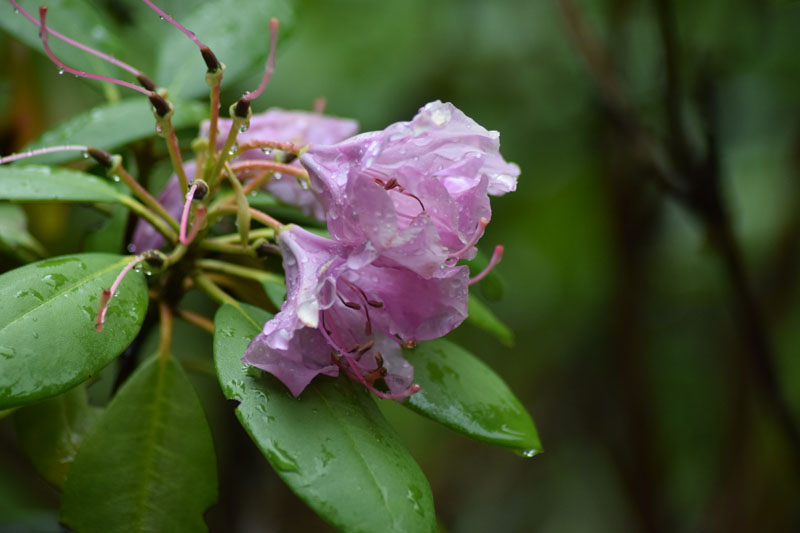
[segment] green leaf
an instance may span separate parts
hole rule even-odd
[[[102,202],[114,203],[123,201],[125,196],[115,190],[111,184],[91,175],[73,170],[43,166],[12,166],[0,166],[0,199],[22,201]]]
[[[89,252],[99,252],[116,253],[123,250],[125,234],[129,213],[127,208],[121,205],[114,205],[111,209],[111,215],[106,223],[100,228],[88,235],[84,245],[83,250]]]
[[[109,21],[101,13],[84,0],[48,0],[47,26],[52,29],[93,48],[116,55],[122,48],[115,32],[109,30]],[[14,14],[14,8],[7,2],[0,6],[0,27],[7,31],[39,53],[45,53],[38,31],[37,26],[25,19],[21,13]],[[48,41],[55,54],[66,64],[71,67],[96,73],[108,74],[114,72],[116,68],[95,57],[62,42],[51,36]],[[25,10],[38,20],[38,4],[30,2],[19,2]],[[52,65],[54,72],[57,67]]]
[[[485,304],[472,294],[470,294],[468,305],[468,321],[476,326],[493,335],[502,342],[506,346],[513,346],[514,342],[513,332],[502,322],[493,313]]]
[[[281,42],[285,40],[286,29],[291,26],[292,12],[286,0],[221,0],[199,6],[181,18],[180,22],[187,28],[191,28],[202,42],[209,46],[219,60],[227,66],[223,77],[227,83],[233,83],[259,69],[258,65],[266,59],[269,47],[268,23],[271,17],[278,17],[281,22]],[[178,31],[172,30],[165,38],[158,51],[155,80],[166,84],[171,94],[186,97],[195,97],[207,94],[208,88],[205,79],[206,67],[195,44]]]
[[[14,422],[19,442],[38,472],[49,482],[58,487],[62,487],[67,474],[84,437],[96,420],[100,411],[89,406],[85,387],[81,384],[63,394],[47,400],[18,409],[14,414]]]
[[[85,380],[103,368],[133,340],[139,330],[147,308],[147,288],[142,274],[134,271],[125,278],[110,303],[104,331],[95,331],[95,320],[102,291],[110,287],[118,274],[131,257],[108,254],[81,254],[53,258],[21,267],[0,276],[0,356],[0,409],[23,404],[58,394]]]
[[[462,348],[444,339],[421,342],[413,350],[404,350],[404,356],[414,367],[414,381],[421,385],[421,389],[404,403],[409,408],[458,432],[481,441],[509,448],[529,458],[542,450],[537,431],[529,414],[504,381],[479,359]]]
[[[261,331],[262,325],[271,316],[262,310],[241,304],[220,307],[215,318],[215,361],[222,389],[226,397],[240,402],[235,414],[280,476],[305,502],[330,523],[344,531],[435,531],[436,523],[429,484],[420,469],[381,414],[368,392],[345,378],[317,377],[296,400],[279,381],[269,375],[254,371],[240,361],[250,340]]]
[[[84,441],[65,482],[61,510],[61,520],[69,527],[81,532],[177,531],[206,531],[202,513],[217,500],[217,467],[211,432],[198,398],[183,370],[173,357],[166,359],[152,358],[141,365],[117,393]]]
[[[24,262],[30,262],[42,258],[46,252],[42,246],[27,230],[27,219],[24,211],[21,206],[5,203],[0,203],[0,253],[9,254]]]
[[[68,120],[45,133],[42,137],[26,147],[27,150],[68,144],[90,146],[112,151],[126,144],[139,139],[155,135],[155,121],[149,101],[144,97],[136,97],[114,104],[99,106]],[[173,102],[175,109],[172,121],[176,129],[198,124],[207,115],[207,106],[197,102]],[[72,160],[81,157],[80,152],[58,152],[37,156],[34,161],[51,164]]]

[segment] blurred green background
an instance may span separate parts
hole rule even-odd
[[[731,283],[723,254],[709,237],[707,221],[659,189],[628,131],[603,99],[568,28],[557,0],[460,0],[345,1],[299,0],[293,4],[293,28],[281,35],[276,73],[254,110],[274,107],[310,109],[315,97],[327,97],[329,114],[357,118],[364,132],[411,118],[421,105],[435,99],[450,101],[482,125],[500,131],[502,154],[522,167],[517,192],[494,200],[493,219],[480,246],[486,253],[500,243],[507,250],[498,270],[503,283],[484,285],[482,297],[516,333],[511,349],[465,324],[451,335],[502,375],[534,415],[546,452],[530,460],[470,441],[392,404],[381,405],[429,477],[443,530],[458,532],[509,531],[577,532],[658,531],[800,531],[800,450],[785,428],[800,423],[800,84],[798,57],[800,3],[789,1],[725,0],[575,0],[574,7],[587,31],[596,38],[617,78],[625,107],[670,154],[676,140],[672,125],[676,119],[690,152],[708,154],[710,130],[717,145],[720,190],[760,319],[739,315],[740,289]],[[207,514],[213,531],[306,531],[327,528],[287,490],[238,427],[212,379],[198,377],[215,433],[221,474],[221,503]],[[110,94],[95,84],[60,76],[42,55],[0,32],[0,147],[7,154],[61,121],[106,100]],[[0,530],[56,530],[57,494],[36,476],[17,447],[9,419],[0,422]],[[745,339],[762,320],[776,379],[766,394]],[[222,93],[228,103],[259,82],[260,66]],[[110,2],[93,2],[108,8],[109,17],[132,27],[145,23]],[[197,357],[207,357],[211,338],[180,348]],[[250,47],[266,50],[267,31],[250,34]],[[774,397],[783,398],[790,424],[776,412]],[[47,220],[30,220],[47,244]],[[149,18],[147,32],[171,31]],[[146,42],[116,52],[132,57]],[[59,2],[51,2],[52,25],[56,27]],[[220,56],[229,67],[242,58]],[[664,45],[672,46],[670,73]],[[14,16],[2,5],[0,17]]]

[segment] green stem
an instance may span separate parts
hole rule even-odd
[[[171,122],[171,117],[168,115],[164,118],[158,121],[161,128],[161,135],[165,138],[167,147],[173,167],[180,183],[182,195],[186,195],[188,191],[188,179],[185,172],[182,159],[175,132]]]
[[[205,177],[210,189],[213,189],[216,184],[218,178],[221,174],[224,164],[230,159],[232,149],[236,141],[240,129],[243,123],[245,123],[247,119],[243,119],[232,113],[232,125],[227,137],[225,144],[213,168],[211,175]]]
[[[140,200],[157,214],[175,230],[179,230],[179,224],[171,214],[167,212],[161,204],[145,189],[120,165],[118,169],[114,169],[115,172]]]
[[[284,284],[283,278],[273,273],[238,265],[223,261],[212,259],[201,259],[196,262],[197,266],[208,270],[212,270],[229,274],[247,279],[251,279],[260,282],[266,281]]]
[[[237,255],[244,255],[254,257],[256,252],[251,248],[233,244],[221,243],[208,240],[201,240],[198,246],[203,249],[223,253]],[[236,236],[238,239],[238,234]]]
[[[193,277],[198,287],[199,287],[208,295],[213,299],[222,304],[229,303],[238,306],[238,302],[225,292],[205,275],[201,273],[196,273]]]
[[[275,230],[271,228],[261,228],[250,231],[250,240],[254,240],[259,238],[272,239],[275,233]],[[206,242],[211,242],[215,244],[227,244],[236,242],[240,237],[238,233],[234,233],[207,239]]]
[[[177,242],[178,238],[176,232],[171,228],[159,217],[145,206],[129,196],[122,196],[121,203],[151,224],[160,233],[171,242]]]

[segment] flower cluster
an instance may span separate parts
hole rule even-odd
[[[458,259],[474,257],[474,247],[491,217],[488,195],[501,195],[515,189],[519,168],[503,160],[499,153],[499,135],[481,127],[452,105],[436,101],[424,106],[412,121],[393,124],[382,131],[365,133],[334,144],[312,144],[299,160],[309,173],[311,188],[324,213],[330,238],[321,237],[293,225],[278,234],[286,272],[287,298],[281,310],[249,345],[243,360],[276,376],[297,396],[317,374],[336,375],[340,370],[382,397],[400,399],[415,392],[412,367],[403,359],[401,348],[445,335],[466,319],[469,278],[467,266],[457,266]]]

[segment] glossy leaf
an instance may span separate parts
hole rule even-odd
[[[268,298],[273,305],[279,310],[284,302],[286,295],[286,290],[285,283],[281,283],[277,281],[270,280],[266,280],[261,283]]]
[[[421,385],[421,390],[412,396],[404,405],[421,414],[472,438],[511,449],[529,458],[542,450],[537,431],[528,412],[502,379],[480,360],[462,348],[444,339],[422,342],[413,350],[404,350],[405,357],[414,367],[414,381]]]
[[[226,83],[233,83],[245,76],[262,70],[269,48],[268,24],[272,16],[281,20],[281,42],[283,42],[292,21],[292,12],[286,0],[263,0],[243,2],[239,0],[220,0],[199,6],[181,18],[181,23],[192,30],[215,54],[227,66],[224,75]],[[174,30],[166,35],[158,51],[155,79],[167,85],[171,94],[186,97],[195,97],[207,94],[208,87],[205,81],[206,67],[195,44],[179,32]],[[262,38],[253,40],[256,35]],[[223,117],[228,114],[223,110]]]
[[[85,387],[80,385],[56,397],[18,409],[14,414],[14,422],[19,442],[38,472],[49,482],[56,486],[61,487],[83,439],[94,423],[100,411],[89,406]]]
[[[0,409],[23,404],[58,394],[71,388],[101,370],[131,342],[138,332],[147,309],[147,289],[142,273],[131,272],[124,280],[109,307],[104,332],[95,331],[95,320],[101,293],[110,286],[130,257],[110,254],[82,254],[52,258],[22,267],[0,275],[0,358]]]
[[[91,175],[74,170],[35,165],[19,166],[0,166],[0,199],[22,201],[53,201],[76,202],[121,202],[125,196],[115,190],[111,184]]]
[[[211,432],[200,403],[190,382],[175,359],[152,358],[141,365],[117,393],[82,444],[64,485],[61,513],[62,522],[76,531],[110,533],[136,531],[205,531],[203,512],[215,502],[217,497],[217,467]]]
[[[110,25],[108,19],[103,16],[102,12],[84,0],[48,0],[47,26],[54,30],[94,48],[113,54],[118,54],[123,48],[114,31],[109,31]],[[8,32],[41,54],[45,53],[38,32],[37,26],[25,19],[21,13],[15,13],[12,5],[8,1],[0,4],[0,27]],[[107,74],[116,73],[116,68],[93,56],[51,37],[49,42],[54,52],[64,63],[78,69]],[[21,1],[22,7],[38,20],[38,3]],[[52,65],[54,72],[57,67]]]
[[[513,346],[514,340],[513,332],[502,322],[497,317],[485,304],[472,294],[470,294],[468,305],[468,321],[478,327],[491,334],[507,346]]]
[[[149,101],[143,96],[124,100],[120,103],[99,106],[68,120],[45,133],[42,137],[25,148],[31,150],[44,147],[69,144],[98,147],[110,152],[126,144],[139,139],[155,135],[155,121]],[[172,121],[176,129],[198,124],[207,114],[207,106],[197,102],[173,102],[175,109]],[[58,152],[37,156],[31,161],[52,164],[80,158],[82,154],[74,152]]]
[[[27,230],[27,219],[24,211],[20,206],[6,203],[0,203],[0,253],[9,254],[24,262],[29,262],[37,260],[45,255],[45,251],[42,246]]]
[[[368,392],[345,378],[317,377],[296,400],[279,381],[269,375],[251,370],[240,360],[250,340],[257,334],[270,315],[260,309],[240,304],[222,306],[215,317],[215,363],[225,397],[240,401],[236,413],[241,423],[281,477],[305,502],[330,523],[344,531],[415,531],[435,531],[436,524],[431,493],[427,480],[378,409]]]

